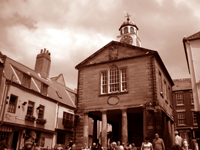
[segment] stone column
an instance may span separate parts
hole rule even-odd
[[[162,113],[163,115],[162,114],[163,118],[163,138],[166,148],[170,147],[169,146],[168,139],[168,134],[167,130],[168,132],[167,125],[167,121],[166,114],[164,113]]]
[[[103,111],[102,112],[102,148],[103,146],[105,150],[107,149],[107,111],[105,110]]]
[[[147,119],[146,108],[143,108],[143,140],[144,142],[146,135],[147,137]]]
[[[172,132],[171,127],[171,120],[169,118],[167,122],[168,124],[168,134],[169,148],[173,147],[172,146],[172,139],[171,136],[172,138],[171,130]]]
[[[127,113],[127,109],[122,109],[122,131],[121,129],[122,133],[121,132],[122,136],[122,144],[123,142],[126,146],[128,139],[128,128]]]
[[[96,144],[97,140],[97,119],[95,119],[93,118],[94,123],[93,124],[93,138],[92,142],[94,143],[95,142]]]
[[[89,133],[88,126],[88,119],[89,121],[88,113],[84,113],[84,125],[83,138],[83,147],[86,143],[88,146],[88,137]]]
[[[174,122],[172,122],[171,127],[171,133],[172,133],[171,137],[172,141],[172,145],[176,144],[175,143],[175,137],[174,130],[175,132],[174,126]]]

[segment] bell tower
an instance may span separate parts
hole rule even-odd
[[[128,14],[125,16],[127,19],[127,21],[123,22],[123,23],[120,27],[119,29],[120,33],[119,37],[118,35],[117,37],[120,42],[136,46],[141,47],[141,42],[138,36],[138,30],[139,30],[135,23],[131,21],[130,20],[130,16],[128,12],[125,12]]]

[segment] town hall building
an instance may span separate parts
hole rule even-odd
[[[127,20],[119,27],[119,36],[117,36],[118,41],[112,41],[104,46],[93,54],[84,60],[75,67],[78,71],[77,108],[76,113],[80,116],[78,122],[77,120],[74,133],[77,150],[85,146],[83,145],[89,145],[89,131],[90,125],[88,120],[92,117],[93,123],[93,142],[100,142],[105,149],[112,141],[120,141],[125,144],[128,142],[133,143],[138,147],[140,147],[145,137],[149,137],[151,142],[157,132],[164,141],[167,149],[174,144],[174,123],[172,101],[172,87],[174,84],[164,64],[157,51],[152,50],[141,47],[141,41],[138,35],[138,28],[134,22],[130,21],[130,16],[127,14]],[[97,129],[97,122],[99,119],[102,123],[101,130]],[[112,133],[107,133],[107,127],[109,123],[112,127]],[[96,133],[100,131],[102,133]],[[100,137],[96,135],[102,135]]]

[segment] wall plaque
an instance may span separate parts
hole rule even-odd
[[[118,51],[117,46],[113,45],[115,46],[110,47],[109,50],[109,60],[114,60],[118,59]]]
[[[119,100],[120,99],[116,96],[111,96],[113,97],[109,97],[108,100],[108,104],[113,105],[114,105],[118,104]]]

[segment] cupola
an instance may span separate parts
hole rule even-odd
[[[119,29],[120,33],[120,35],[116,37],[120,40],[120,42],[133,45],[136,46],[142,47],[141,46],[141,42],[138,36],[138,30],[139,30],[135,23],[131,21],[130,20],[130,16],[132,16],[128,14],[128,11],[127,14],[125,17],[127,17],[127,21],[123,22]]]

